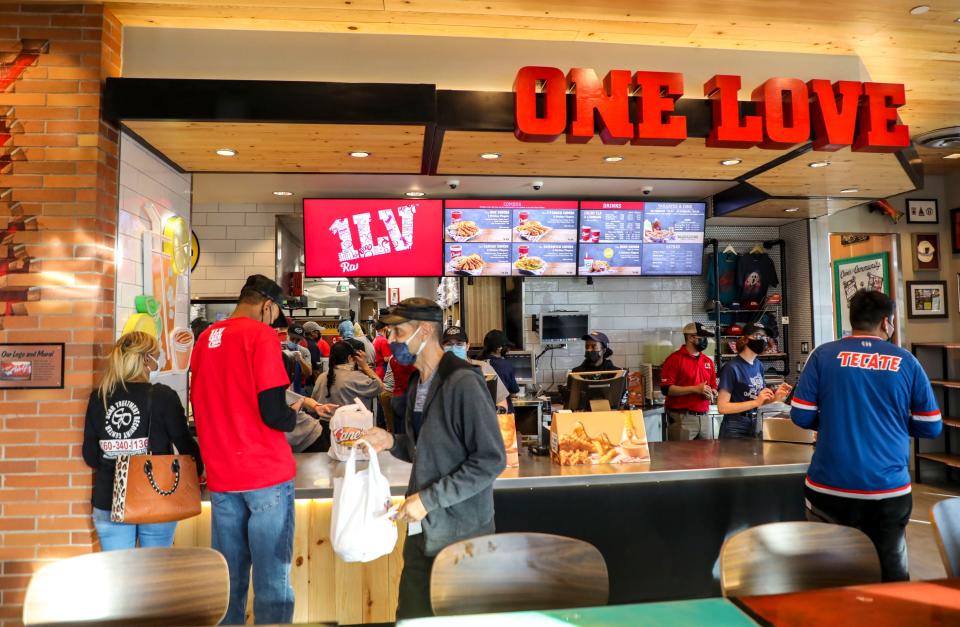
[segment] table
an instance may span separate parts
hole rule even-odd
[[[703,625],[714,627],[755,627],[755,623],[732,603],[724,599],[713,599],[613,606],[566,610],[521,612],[405,620],[397,623],[398,627],[485,627],[492,625],[500,627],[606,627],[617,626],[632,627],[668,625],[672,627],[699,627]]]
[[[796,593],[738,598],[735,602],[762,623],[780,627],[797,627],[828,623],[835,625],[868,625],[872,627],[927,627],[960,625],[960,578],[933,581],[875,584],[808,591]]]

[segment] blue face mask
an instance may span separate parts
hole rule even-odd
[[[445,352],[451,353],[463,360],[467,360],[467,346],[453,345],[444,348]]]
[[[297,350],[297,343],[293,341],[289,341],[285,344],[289,350]]]
[[[390,346],[393,357],[399,364],[407,366],[415,363],[417,355],[423,347],[423,344],[416,354],[411,352],[407,344],[418,335],[420,331],[419,327],[415,333],[405,342],[390,342]]]

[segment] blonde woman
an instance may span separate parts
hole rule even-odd
[[[110,521],[116,456],[120,455],[171,454],[173,444],[179,453],[192,455],[201,469],[199,448],[194,438],[190,435],[183,406],[177,394],[168,386],[150,383],[150,374],[159,369],[159,346],[157,340],[147,333],[134,332],[122,335],[110,352],[106,371],[98,388],[91,394],[86,412],[83,451],[84,461],[95,470],[92,497],[94,525],[103,551],[140,547],[166,547],[172,545],[177,522],[136,525]]]

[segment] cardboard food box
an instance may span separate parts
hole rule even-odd
[[[637,463],[650,460],[642,410],[628,411],[586,412],[559,412],[554,414],[551,429],[551,461],[563,466],[589,464]]]
[[[789,417],[777,416],[764,416],[762,424],[763,440],[807,444],[815,443],[817,432],[810,430],[804,429],[793,423]]]
[[[507,467],[515,467],[519,466],[519,457],[518,438],[514,414],[497,414],[501,434],[503,438],[507,459],[506,463]]]

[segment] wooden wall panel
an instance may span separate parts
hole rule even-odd
[[[461,295],[461,304],[464,317],[464,323],[471,344],[481,344],[486,333],[494,329],[503,329],[503,280],[498,277],[475,277],[473,285],[463,284]]]
[[[772,198],[748,206],[722,217],[745,217],[795,219],[801,219],[814,218],[836,212],[868,201],[864,199],[844,199]],[[789,213],[785,210],[796,207],[799,211]]]

